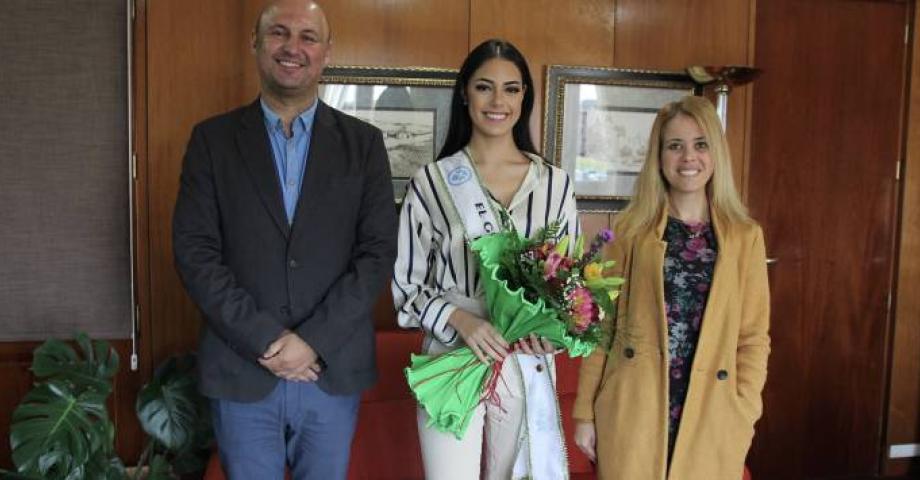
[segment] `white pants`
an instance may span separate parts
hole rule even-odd
[[[451,433],[443,433],[434,428],[427,428],[428,415],[422,407],[418,409],[417,419],[425,476],[426,480],[474,480],[480,477],[489,480],[507,480],[511,478],[515,460],[519,449],[519,438],[525,414],[525,404],[520,371],[516,358],[517,353],[508,356],[503,363],[501,377],[497,384],[497,391],[501,406],[485,401],[477,405],[463,439],[459,440]],[[485,470],[480,466],[485,439]]]

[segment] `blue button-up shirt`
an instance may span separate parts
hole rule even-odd
[[[308,109],[293,119],[291,127],[292,136],[288,139],[284,132],[283,122],[279,116],[269,108],[265,101],[260,100],[269,137],[276,169],[282,190],[284,204],[289,224],[292,223],[298,199],[300,195],[310,147],[311,134],[318,100]]]

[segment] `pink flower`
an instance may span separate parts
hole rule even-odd
[[[544,263],[544,274],[543,276],[545,280],[556,278],[559,267],[562,262],[564,257],[557,252],[553,251],[546,259]]]
[[[587,288],[579,286],[572,289],[566,295],[566,299],[569,306],[568,312],[574,324],[571,326],[573,331],[579,334],[585,331],[595,322],[599,315],[599,308],[594,302],[590,292]]]
[[[707,243],[705,239],[701,237],[690,238],[686,243],[686,248],[693,251],[698,251],[702,249],[707,247]]]

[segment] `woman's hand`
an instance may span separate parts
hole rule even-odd
[[[542,337],[538,337],[535,333],[531,333],[529,337],[522,338],[515,342],[515,350],[528,354],[537,355],[553,354],[557,351],[550,341]]]
[[[576,421],[576,425],[574,435],[574,441],[577,447],[594,463],[596,463],[596,429],[593,421]]]
[[[506,356],[510,346],[501,336],[491,323],[464,310],[457,308],[448,319],[448,323],[457,330],[466,344],[482,363],[488,364],[492,361],[500,361]]]

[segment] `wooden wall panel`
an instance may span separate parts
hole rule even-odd
[[[192,350],[196,345],[200,315],[187,297],[174,268],[171,241],[171,217],[177,194],[182,159],[193,125],[206,118],[233,108],[253,99],[252,94],[244,91],[243,72],[249,58],[248,40],[251,27],[245,18],[240,3],[220,0],[203,0],[192,2],[165,0],[147,3],[147,76],[148,138],[147,165],[149,202],[150,304],[150,324],[144,345],[151,350],[154,362],[158,362],[170,354]]]
[[[542,142],[545,72],[547,65],[554,64],[600,66],[611,66],[613,62],[614,16],[616,0],[585,0],[564,2],[545,0],[471,0],[469,49],[473,48],[486,39],[498,37],[508,40],[520,49],[527,59],[535,85],[535,104],[531,122],[531,130],[535,144],[539,149]],[[457,69],[466,54],[455,59]]]
[[[753,17],[755,0],[715,0],[703,1],[669,0],[650,1],[644,0],[617,0],[616,15],[616,31],[614,45],[614,59],[616,67],[681,70],[691,65],[753,65],[753,48],[754,36]],[[727,129],[733,162],[733,171],[738,187],[745,193],[749,128],[750,86],[734,89],[730,96]]]
[[[333,63],[351,65],[420,66],[454,68],[466,54],[469,35],[469,0],[432,1],[428,0],[349,0],[345,1],[327,1],[323,5],[332,24],[333,36]]]
[[[893,322],[892,356],[889,398],[887,409],[886,439],[883,459],[887,458],[888,448],[893,444],[920,443],[920,295],[916,294],[920,280],[920,35],[916,34],[920,21],[920,9],[914,7],[911,70],[909,88],[910,96],[907,105],[907,115],[905,157],[901,178],[902,188],[898,271],[896,275],[897,288]],[[920,458],[884,461],[885,473],[889,474],[920,473]]]
[[[770,268],[773,346],[766,389],[764,417],[760,421],[749,461],[755,478],[826,479],[869,477],[879,472],[887,358],[888,302],[894,258],[895,168],[900,152],[905,6],[899,3],[870,1],[831,2],[804,0],[771,0],[757,3],[757,63],[769,72],[755,85],[751,145],[750,196],[754,213],[764,226],[768,256],[779,258]]]
[[[615,59],[619,66],[647,66],[651,68],[682,68],[691,64],[712,65],[743,63],[747,60],[750,10],[753,4],[749,1],[727,0],[693,1],[679,0],[617,0],[617,26],[615,46]]]
[[[604,228],[610,228],[611,224],[611,214],[604,212],[583,212],[579,214],[583,233],[586,239],[586,244],[590,242],[591,239]]]

